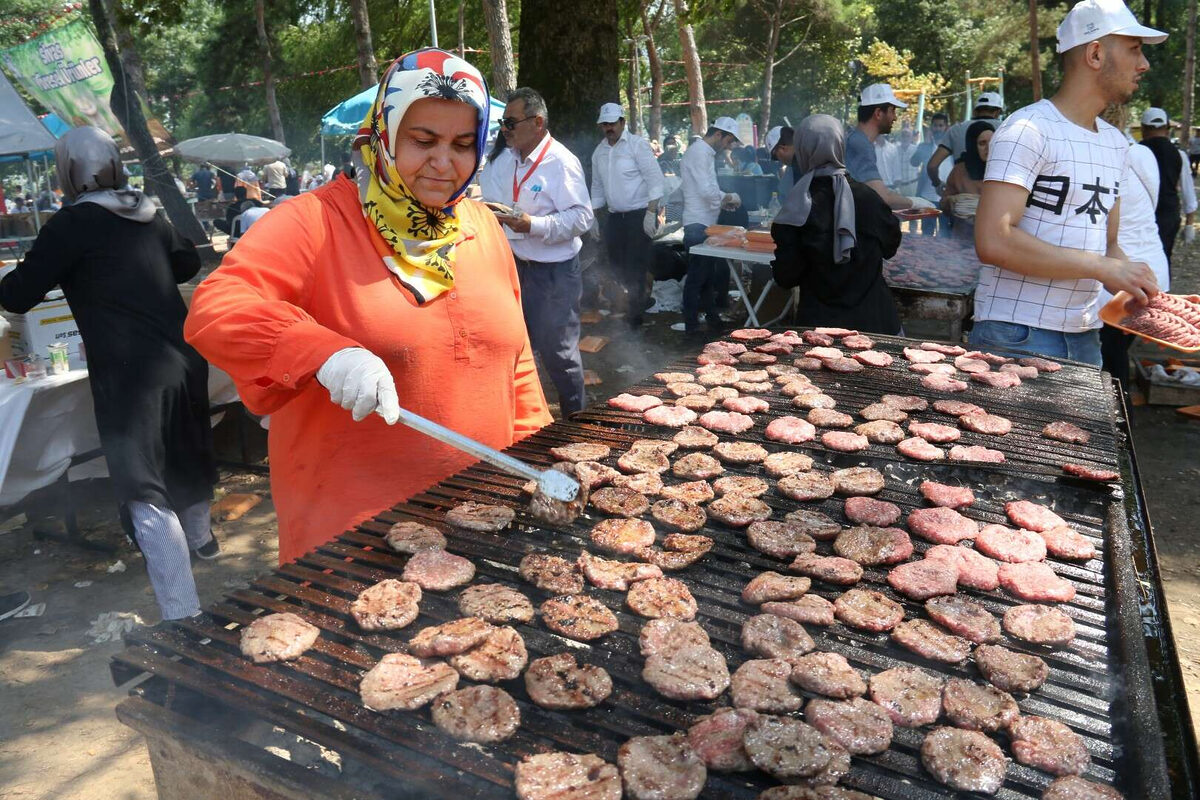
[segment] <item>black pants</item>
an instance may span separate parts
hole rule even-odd
[[[644,231],[643,226],[646,208],[624,212],[609,212],[604,237],[610,269],[615,280],[628,291],[628,318],[631,323],[640,323],[646,306],[646,278],[651,252],[651,241]]]
[[[1102,361],[1103,369],[1108,372],[1114,378],[1120,381],[1125,392],[1129,392],[1130,373],[1128,351],[1134,336],[1125,332],[1120,329],[1105,325],[1100,331]]]
[[[1181,226],[1180,218],[1177,211],[1174,215],[1165,216],[1156,220],[1158,224],[1158,230],[1161,242],[1169,264],[1171,262],[1173,250],[1177,236]]]

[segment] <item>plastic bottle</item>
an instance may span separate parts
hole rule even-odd
[[[777,216],[781,209],[781,205],[778,194],[777,192],[773,192],[767,210],[768,220],[772,220]]]

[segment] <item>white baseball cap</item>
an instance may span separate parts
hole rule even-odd
[[[772,153],[775,148],[778,144],[781,138],[782,132],[782,126],[774,126],[766,134],[764,146],[768,153]]]
[[[983,92],[976,99],[974,105],[975,109],[982,108],[995,108],[1003,110],[1004,106],[1003,101],[999,94],[995,92]]]
[[[606,103],[601,106],[597,123],[613,123],[624,117],[624,113],[620,104],[614,103]]]
[[[1142,114],[1141,123],[1143,126],[1156,128],[1161,127],[1166,127],[1169,123],[1169,118],[1165,110],[1155,107],[1150,107]]]
[[[1146,44],[1159,44],[1167,38],[1167,33],[1141,25],[1122,0],[1082,0],[1075,4],[1057,29],[1057,52],[1061,53],[1081,45],[1087,44],[1108,35],[1118,35],[1139,38]]]
[[[736,122],[733,118],[726,116],[721,116],[711,123],[711,127],[723,132],[733,135],[740,142],[740,136],[738,126]]]
[[[859,106],[871,106],[889,104],[898,108],[908,108],[907,104],[897,99],[891,86],[885,83],[877,83],[865,87],[861,93]]]

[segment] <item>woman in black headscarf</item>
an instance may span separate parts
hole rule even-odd
[[[966,149],[963,156],[955,165],[945,182],[941,202],[942,209],[954,217],[953,237],[957,239],[965,239],[974,243],[974,219],[983,184],[990,143],[994,130],[989,121],[978,121],[969,126],[966,133]]]
[[[896,334],[902,328],[895,303],[882,275],[882,260],[893,256],[902,238],[897,218],[873,189],[850,178],[844,166],[844,128],[839,121],[829,115],[812,115],[802,121],[792,137],[795,150],[792,171],[798,177],[771,229],[776,248],[772,275],[782,288],[799,287],[798,325],[841,327],[883,334]]]
[[[70,129],[56,144],[57,175],[68,204],[50,218],[21,264],[0,282],[0,306],[19,314],[30,310],[55,286],[60,286],[70,306],[86,348],[95,415],[114,490],[144,556],[163,619],[184,618],[200,612],[190,565],[189,548],[203,558],[214,558],[220,550],[210,531],[209,508],[215,478],[207,393],[207,363],[183,340],[183,324],[187,311],[176,285],[197,275],[201,263],[192,243],[180,236],[144,193],[129,188],[114,139],[94,126]]]

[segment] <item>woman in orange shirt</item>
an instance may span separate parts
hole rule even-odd
[[[358,182],[342,177],[277,207],[260,219],[195,293],[184,332],[190,344],[233,377],[248,409],[271,416],[269,439],[272,491],[278,517],[281,564],[472,463],[471,457],[395,423],[401,406],[496,448],[503,448],[550,422],[523,321],[518,280],[510,248],[490,211],[463,195],[480,162],[486,136],[489,104],[485,80],[469,63],[441,50],[425,49],[398,58],[384,74],[376,100],[355,141]]]

